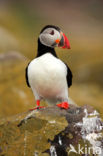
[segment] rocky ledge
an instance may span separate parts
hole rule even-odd
[[[103,148],[102,150],[103,142],[103,137],[102,130],[103,124],[98,112],[94,110],[91,106],[86,105],[82,107],[79,107],[70,105],[70,109],[67,110],[61,109],[55,106],[43,108],[39,110],[30,111],[7,118],[0,121],[0,156],[55,156],[68,156],[68,155],[72,156],[79,155],[86,156],[97,155],[102,156],[103,154]]]

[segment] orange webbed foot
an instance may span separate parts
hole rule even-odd
[[[40,100],[37,100],[36,103],[37,105],[38,106],[32,109],[30,109],[30,111],[42,109],[40,108],[46,108],[44,106],[40,106]]]
[[[69,105],[68,102],[63,102],[59,104],[56,105],[59,107],[65,109],[69,109]]]

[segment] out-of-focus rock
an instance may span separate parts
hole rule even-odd
[[[10,51],[12,52],[5,53],[1,53],[0,56],[0,118],[7,116],[16,114],[27,110],[33,107],[34,103],[34,97],[32,94],[31,90],[27,87],[25,77],[25,69],[28,64],[31,61],[25,57],[25,56],[20,53],[15,51]]]
[[[51,107],[46,107],[39,110],[30,111],[23,113],[7,118],[2,119],[0,122],[0,156],[2,155],[17,156],[34,156],[67,156],[84,155],[88,154],[88,156],[93,154],[93,152],[98,152],[98,151],[102,153],[102,127],[103,125],[99,115],[97,111],[93,110],[93,108],[89,106],[86,105],[82,107],[78,107],[71,105],[70,104],[70,109],[68,110],[61,109],[55,106]],[[90,147],[96,151],[91,150],[89,155],[88,153],[89,151],[88,152],[89,147]],[[82,150],[78,149],[82,147]],[[87,150],[84,149],[86,148]],[[99,153],[94,153],[97,154]]]
[[[24,61],[22,60],[26,61],[27,59],[25,56],[21,55],[21,53],[15,51],[11,51],[7,53],[1,53],[0,56],[0,64],[5,62],[9,63],[10,61],[12,64],[13,60],[14,62],[17,61]]]
[[[14,33],[12,33],[8,30],[5,28],[0,26],[0,51],[7,51],[11,49],[19,49],[18,46],[19,48],[19,43],[15,36],[12,34]]]

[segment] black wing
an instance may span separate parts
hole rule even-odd
[[[26,82],[28,86],[29,88],[30,86],[28,76],[28,67],[30,63],[29,63],[25,70],[25,74]]]
[[[67,83],[69,88],[72,84],[72,80],[73,76],[71,71],[67,64],[65,64],[67,68],[67,75],[66,79],[67,77]]]

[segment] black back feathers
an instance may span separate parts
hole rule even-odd
[[[29,88],[30,86],[28,77],[28,65],[25,70],[25,74],[26,82]],[[31,63],[27,64],[29,65]]]
[[[72,84],[72,80],[73,76],[71,71],[67,64],[65,64],[67,68],[67,75],[66,79],[67,77],[67,83],[69,88]]]

